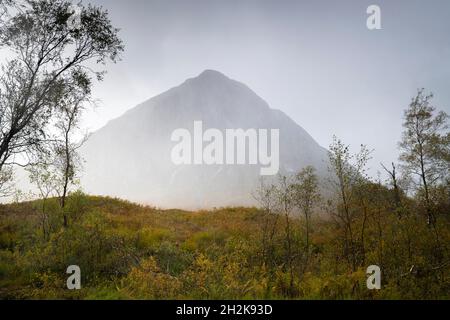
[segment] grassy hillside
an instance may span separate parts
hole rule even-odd
[[[189,298],[212,299],[265,298],[323,299],[371,298],[449,298],[450,291],[449,270],[445,265],[431,272],[426,272],[426,249],[430,240],[429,232],[411,219],[409,229],[414,228],[414,237],[410,240],[414,249],[414,262],[408,261],[402,242],[403,232],[388,220],[383,228],[385,232],[383,261],[379,262],[379,254],[375,228],[367,233],[366,262],[356,270],[351,270],[343,259],[339,245],[339,231],[331,219],[318,218],[312,222],[312,253],[306,266],[300,258],[303,238],[302,219],[292,219],[294,253],[293,262],[295,266],[294,282],[295,292],[287,291],[288,274],[284,264],[283,220],[279,219],[273,239],[275,266],[267,266],[263,261],[261,251],[262,231],[265,221],[264,214],[255,208],[227,208],[205,211],[159,210],[116,199],[90,196],[75,192],[70,196],[66,209],[70,219],[69,227],[63,228],[57,199],[41,200],[0,206],[0,298],[127,299],[176,299]],[[381,264],[383,268],[383,290],[367,290],[366,285],[365,265]],[[82,275],[82,290],[66,290],[66,267],[73,264],[80,266]],[[422,273],[408,272],[411,262]],[[449,241],[448,227],[442,236],[447,245]]]

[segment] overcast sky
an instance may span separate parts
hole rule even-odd
[[[442,0],[367,1],[363,0],[345,1],[295,1],[171,0],[159,1],[91,0],[108,9],[114,25],[121,28],[120,35],[126,46],[122,62],[109,67],[105,81],[95,87],[95,97],[102,100],[102,106],[86,116],[86,126],[96,129],[141,102],[201,73],[205,69],[214,69],[246,84],[274,108],[281,109],[303,127],[323,146],[328,147],[334,133],[356,149],[362,142],[375,150],[371,164],[375,174],[380,161],[387,163],[398,158],[397,144],[401,131],[402,113],[419,86],[435,92],[435,105],[450,113],[450,1]],[[366,26],[366,9],[371,3],[381,6],[382,30],[369,31]]]

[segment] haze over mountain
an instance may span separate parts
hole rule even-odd
[[[327,172],[327,151],[316,143],[314,139],[302,128],[281,111],[270,108],[268,104],[244,84],[229,78],[217,71],[207,70],[196,77],[187,80],[182,84],[146,101],[130,110],[120,117],[111,121],[91,136],[81,151],[85,161],[82,185],[88,193],[116,196],[161,207],[191,208],[254,204],[252,193],[260,180],[260,165],[175,165],[171,159],[171,150],[178,143],[171,141],[171,134],[175,129],[185,128],[192,132],[194,121],[203,121],[203,129],[216,128],[223,132],[227,129],[279,129],[280,163],[280,173],[294,172],[307,165],[315,166],[320,177],[324,177]]]

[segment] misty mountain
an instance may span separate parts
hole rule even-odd
[[[327,151],[319,145],[307,132],[281,111],[270,108],[268,104],[247,86],[216,71],[206,70],[196,77],[187,80],[182,84],[148,100],[128,111],[120,117],[111,121],[91,136],[81,151],[85,161],[82,185],[86,192],[97,194],[115,196],[163,207],[190,208],[255,204],[251,194],[259,182],[260,176],[260,165],[216,165],[175,165],[171,159],[171,150],[177,143],[171,140],[172,131],[179,128],[185,128],[192,132],[194,121],[202,121],[204,130],[208,128],[227,129],[279,129],[280,173],[292,173],[307,165],[315,166],[320,177],[324,177],[327,172]]]

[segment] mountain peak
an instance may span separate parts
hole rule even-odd
[[[248,163],[244,165],[228,165],[224,162],[212,165],[177,165],[172,160],[173,147],[177,144],[172,138],[176,129],[185,129],[203,139],[203,132],[197,135],[193,130],[195,121],[201,121],[204,129],[218,129],[224,138],[228,129],[279,130],[279,167],[282,174],[297,171],[308,165],[315,165],[319,176],[324,179],[327,172],[327,153],[311,137],[308,133],[282,112],[271,109],[269,105],[246,85],[215,70],[206,70],[198,75],[141,104],[94,133],[82,149],[82,155],[85,160],[85,167],[82,185],[90,193],[124,197],[130,200],[139,201],[165,207],[174,207],[191,208],[236,205],[254,205],[252,193],[258,185],[261,166]],[[201,142],[202,148],[207,146],[207,142]],[[246,137],[245,144],[250,143]]]
[[[231,79],[224,74],[218,71],[209,69],[206,69],[197,76],[189,79],[186,81],[193,81],[199,83],[211,84],[218,83],[226,83],[231,81],[233,79]]]
[[[226,83],[230,82],[231,79],[222,73],[218,71],[210,69],[206,69],[196,76],[186,79],[184,83],[183,84],[187,83],[188,84],[195,84],[195,86],[199,86],[202,87],[207,86],[207,87],[211,86],[222,85]]]
[[[197,78],[225,78],[229,79],[224,74],[218,71],[210,69],[207,69],[202,72],[202,74],[201,72]]]
[[[225,91],[229,96],[233,91],[235,95],[239,91],[241,95],[243,91],[247,92],[251,91],[248,87],[241,83],[235,80],[230,78],[224,74],[216,70],[206,69],[197,76],[188,79],[184,82],[190,90],[194,88],[199,95],[206,96],[213,96],[216,94],[222,95]]]

